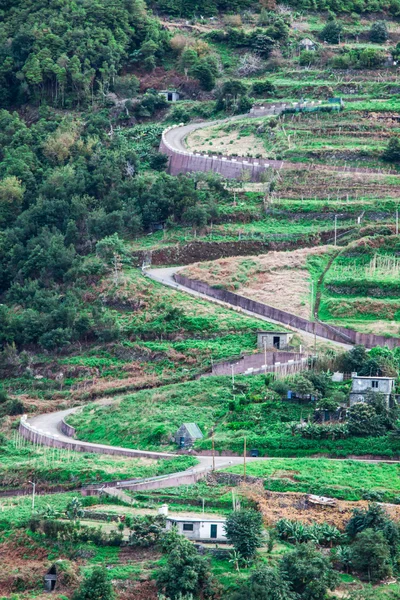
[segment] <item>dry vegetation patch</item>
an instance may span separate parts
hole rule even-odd
[[[283,493],[266,491],[261,484],[242,484],[240,488],[243,495],[248,498],[256,502],[263,516],[265,525],[271,526],[281,519],[287,519],[300,521],[306,524],[321,523],[327,523],[335,526],[343,531],[355,508],[364,509],[368,508],[368,501],[362,501],[351,502],[349,501],[337,500],[335,507],[320,507],[311,505],[307,501],[307,497],[304,493],[287,492]],[[400,506],[391,504],[383,504],[385,509],[393,520],[400,521]]]
[[[244,136],[240,135],[240,132],[235,130],[227,132],[220,128],[214,127],[209,127],[196,130],[187,136],[185,140],[185,144],[188,149],[192,151],[217,151],[225,155],[237,155],[242,156],[258,154],[267,157],[264,146],[263,141],[252,134]]]
[[[189,278],[202,281],[212,286],[218,286],[239,293],[244,296],[305,318],[310,317],[310,277],[307,267],[307,259],[313,255],[320,255],[332,251],[333,246],[323,246],[312,248],[304,248],[289,252],[272,251],[265,255],[245,257],[234,257],[206,263],[195,263],[181,272]]]

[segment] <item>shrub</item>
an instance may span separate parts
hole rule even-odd
[[[382,154],[382,160],[389,162],[400,162],[400,139],[397,137],[391,137],[387,147]]]
[[[254,81],[252,85],[252,92],[256,95],[263,95],[267,97],[274,95],[276,92],[276,87],[273,83],[268,80],[257,80],[259,81]]]
[[[369,38],[371,42],[376,43],[385,43],[388,39],[389,35],[385,21],[378,21],[373,23],[370,29],[369,34]]]
[[[131,530],[129,538],[129,545],[143,547],[149,547],[157,543],[164,532],[165,526],[165,518],[161,515],[152,516],[152,515],[142,517],[140,516],[132,516],[129,526]]]
[[[305,50],[300,52],[299,59],[299,64],[302,66],[315,65],[318,61],[319,60],[319,56],[317,52],[315,51],[309,51]]]
[[[107,573],[105,569],[100,567],[95,567],[91,574],[85,577],[78,590],[73,594],[73,600],[115,600],[115,595],[111,583],[108,579]]]
[[[268,566],[263,566],[252,573],[248,581],[242,585],[241,589],[231,595],[229,600],[295,600],[299,597],[290,589],[290,582],[275,568]]]
[[[332,21],[328,21],[324,28],[321,31],[319,35],[320,39],[327,42],[331,44],[339,44],[340,38],[342,31],[342,26],[334,20],[330,20]]]

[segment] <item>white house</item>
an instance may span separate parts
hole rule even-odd
[[[169,530],[176,526],[179,533],[189,539],[194,541],[217,542],[226,542],[227,540],[225,529],[225,519],[219,517],[214,519],[193,517],[176,517],[168,516],[166,523],[166,529]]]
[[[394,391],[395,378],[389,377],[365,376],[358,376],[357,373],[352,373],[352,388],[350,394],[350,406],[351,406],[359,402],[365,402],[365,395],[367,391],[378,392],[382,393],[385,397],[388,408],[390,406]]]

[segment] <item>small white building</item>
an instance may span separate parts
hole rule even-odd
[[[300,51],[315,51],[316,49],[316,43],[312,40],[308,38],[305,38],[300,41],[299,46]]]
[[[194,541],[213,542],[227,542],[227,539],[225,531],[225,519],[220,517],[214,519],[194,517],[185,517],[167,516],[166,529],[169,530],[176,526],[179,533],[189,539]]]
[[[389,377],[365,376],[358,376],[357,373],[352,373],[352,387],[350,395],[350,406],[352,406],[356,403],[361,402],[365,402],[365,394],[369,391],[382,393],[385,397],[386,402],[388,407],[392,405],[391,401],[393,397],[395,381],[395,378]]]
[[[164,96],[168,102],[175,102],[179,100],[180,96],[178,92],[174,90],[163,90],[159,92],[159,94]]]
[[[286,349],[288,345],[294,334],[293,333],[278,331],[257,331],[257,347],[260,349]]]

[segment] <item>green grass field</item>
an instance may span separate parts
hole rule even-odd
[[[247,475],[264,478],[266,488],[275,491],[285,491],[302,492],[330,496],[350,501],[361,500],[366,492],[376,492],[381,494],[385,501],[392,501],[397,498],[400,503],[400,466],[396,464],[383,464],[358,462],[350,460],[330,461],[322,459],[276,459],[278,460],[249,462],[246,467]],[[243,466],[233,466],[227,469],[229,472],[243,474]]]
[[[320,454],[337,457],[344,457],[351,454],[359,455],[372,454],[391,457],[400,454],[400,441],[390,437],[370,438],[354,437],[338,440],[313,440],[291,435],[288,423],[308,418],[313,412],[313,405],[283,401],[273,392],[265,387],[264,376],[237,376],[234,391],[230,377],[210,377],[153,390],[144,390],[125,397],[121,402],[106,406],[89,405],[81,412],[69,417],[69,422],[77,428],[77,437],[85,440],[142,449],[174,449],[169,441],[182,422],[193,421],[198,424],[205,437],[196,443],[195,449],[211,449],[210,428],[215,427],[215,451],[230,451],[242,454],[245,436],[248,448],[257,448],[264,456],[293,456],[302,457]]]

